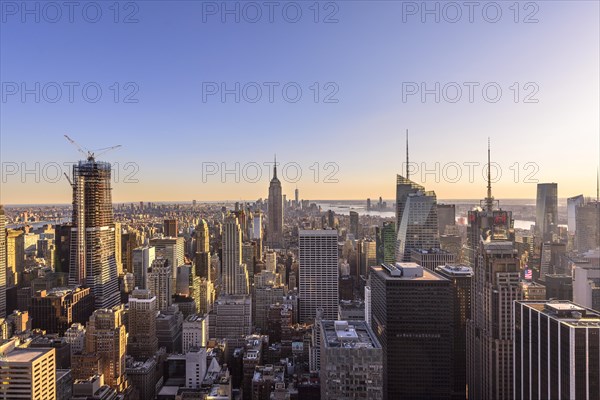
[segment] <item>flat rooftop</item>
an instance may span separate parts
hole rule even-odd
[[[299,235],[302,236],[332,236],[337,238],[338,233],[337,230],[329,229],[325,230],[299,230]]]
[[[371,329],[365,321],[343,321],[323,320],[321,323],[321,328],[324,334],[323,338],[325,346],[329,348],[382,348]]]
[[[30,363],[43,356],[50,351],[54,351],[53,349],[43,348],[17,348],[7,354],[0,360],[0,364],[9,363]]]
[[[543,314],[547,315],[551,318],[571,327],[577,327],[581,328],[596,327],[600,328],[600,313],[594,310],[581,306],[569,301],[562,301],[552,300],[550,301],[521,301],[517,302],[527,306]]]
[[[423,267],[415,263],[410,263],[396,263],[395,265],[387,264],[371,267],[373,271],[387,280],[416,281],[443,281],[447,280],[445,277],[438,275]],[[413,273],[420,269],[417,274]]]
[[[516,253],[517,251],[511,241],[491,241],[493,242],[484,243],[484,247],[485,251],[489,253],[493,252]]]
[[[449,275],[456,276],[473,276],[473,269],[470,267],[462,265],[453,265],[447,264],[445,265],[441,265],[436,267],[436,271],[444,272]]]
[[[426,255],[430,254],[443,255],[447,255],[452,254],[448,251],[440,248],[430,248],[428,249],[413,249],[412,248],[411,253]]]

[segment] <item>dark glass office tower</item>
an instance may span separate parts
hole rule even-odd
[[[438,232],[440,236],[445,234],[447,226],[452,226],[456,224],[456,220],[455,219],[456,215],[455,204],[437,204],[438,226]]]
[[[211,281],[213,278],[210,273],[210,248],[209,241],[210,237],[209,233],[208,224],[203,218],[199,222],[195,230],[196,246],[196,252],[195,257],[196,261],[195,268],[195,274],[200,277]]]
[[[178,223],[177,219],[165,219],[164,222],[164,232],[163,232],[165,237],[177,237],[178,235]]]
[[[56,248],[55,259],[55,271],[70,274],[70,256],[71,236],[72,224],[61,224],[55,226],[55,244]]]
[[[451,377],[453,338],[454,333],[453,322],[453,301],[451,281],[414,263],[397,263],[371,267],[371,326],[382,346],[383,352],[383,400],[407,399],[418,400],[450,399],[452,391]]]
[[[355,239],[359,239],[359,215],[358,213],[354,211],[350,211],[349,215],[350,223],[350,233],[352,233],[353,234]]]
[[[514,397],[516,399],[598,399],[600,392],[600,313],[567,301],[517,301],[514,305]]]
[[[73,167],[73,209],[71,243],[71,257],[69,275],[70,283],[76,285],[84,285],[90,288],[94,297],[96,309],[112,307],[120,303],[119,285],[115,252],[115,227],[113,217],[111,190],[111,165],[106,162],[97,161],[91,156],[85,161],[81,161]]]
[[[464,400],[466,397],[466,330],[467,322],[471,317],[471,282],[474,271],[469,267],[458,265],[443,265],[436,268],[436,272],[448,279],[452,282],[452,287],[454,306],[453,312],[454,320],[454,340],[452,370],[452,400]]]
[[[558,227],[558,191],[556,183],[541,183],[537,185],[536,212],[536,231],[543,243],[544,242],[551,242],[553,234],[555,234]]]

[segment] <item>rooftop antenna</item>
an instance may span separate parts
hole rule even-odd
[[[491,147],[490,143],[490,139],[488,136],[488,161],[487,165],[488,169],[487,184],[487,196],[485,200],[486,206],[486,210],[490,212],[493,210],[493,199],[492,195],[491,178],[491,153],[490,149]]]
[[[406,129],[406,178],[407,180],[410,178],[409,173],[409,150],[408,133],[408,129]]]

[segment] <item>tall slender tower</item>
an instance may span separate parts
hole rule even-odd
[[[198,224],[195,230],[196,246],[196,256],[195,275],[211,281],[210,266],[210,246],[209,241],[210,237],[209,234],[208,223],[203,219],[201,219]]]
[[[406,134],[406,177],[397,174],[396,187],[396,223],[395,227],[397,235],[395,257],[398,262],[411,260],[411,249],[419,249],[440,248],[439,239],[437,209],[437,198],[434,191],[426,191],[424,187],[410,180],[408,130]]]
[[[120,303],[117,266],[115,251],[115,227],[113,216],[110,180],[111,176],[111,165],[106,162],[96,161],[92,155],[85,161],[81,161],[73,167],[73,219],[71,239],[71,258],[69,279],[71,284],[89,286],[94,296],[96,308],[109,308]]]
[[[270,182],[268,201],[268,228],[267,237],[269,246],[273,248],[283,248],[283,209],[282,190],[281,183],[277,177],[277,164],[276,157],[273,172],[273,177]]]
[[[467,323],[467,380],[469,397],[484,400],[513,399],[513,367],[512,363],[513,337],[512,323],[513,313],[513,301],[523,299],[519,283],[520,266],[515,247],[512,214],[494,206],[495,201],[492,196],[490,175],[488,172],[488,184],[487,197],[482,202],[483,208],[479,207],[468,212],[468,229],[467,242],[469,263],[473,269],[473,274],[471,291],[472,301],[471,319]],[[488,170],[490,163],[490,151],[488,145]]]
[[[167,310],[172,303],[172,294],[173,268],[170,264],[168,259],[160,257],[154,260],[151,265],[151,272],[148,274],[147,287],[157,300],[157,308],[162,311]]]
[[[0,317],[6,317],[6,274],[7,268],[6,245],[6,220],[4,208],[0,204]]]
[[[249,293],[249,288],[248,275],[246,265],[242,263],[242,230],[235,215],[231,214],[227,216],[223,228],[223,247],[222,252],[223,256],[222,267],[222,289],[221,293],[226,294],[230,294],[245,295]]]
[[[558,227],[558,191],[556,183],[538,183],[537,187],[536,208],[536,232],[542,242],[551,242],[552,238]]]

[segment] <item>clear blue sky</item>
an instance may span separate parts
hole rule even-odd
[[[222,183],[215,175],[202,182],[202,163],[268,162],[275,152],[281,162],[298,162],[304,173],[298,184],[303,199],[394,197],[394,177],[404,161],[404,130],[411,131],[411,160],[434,168],[434,162],[484,162],[488,135],[492,141],[494,158],[504,171],[494,190],[496,197],[535,197],[535,183],[524,183],[524,163],[535,162],[539,167],[535,179],[558,182],[560,197],[595,194],[596,167],[599,159],[599,6],[597,1],[536,2],[537,8],[521,3],[517,24],[511,2],[500,2],[502,15],[497,23],[486,22],[481,7],[474,9],[473,24],[462,1],[462,16],[455,24],[447,21],[455,16],[455,9],[440,10],[440,23],[430,14],[424,24],[420,15],[406,15],[412,5],[400,2],[341,1],[332,4],[319,2],[319,23],[315,23],[314,2],[296,2],[283,13],[284,2],[274,9],[273,22],[269,22],[268,6],[260,2],[262,15],[256,23],[245,21],[255,17],[255,10],[241,4],[240,23],[231,15],[222,23],[219,2],[162,1],[121,2],[117,24],[111,1],[99,1],[88,7],[86,17],[93,20],[97,4],[103,12],[97,24],[84,20],[82,5],[75,9],[72,24],[65,7],[57,23],[48,22],[57,14],[50,8],[40,11],[40,23],[31,15],[22,16],[21,2],[2,2],[2,22],[0,26],[0,65],[3,88],[0,119],[2,163],[22,163],[72,162],[80,156],[62,137],[66,133],[90,149],[120,144],[124,147],[103,157],[106,161],[138,164],[137,183],[115,183],[113,194],[114,201],[252,199],[267,196],[268,177],[265,170],[259,183]],[[35,183],[31,174],[22,179],[5,175],[0,201],[4,203],[69,202],[70,192],[67,183]],[[278,82],[273,103],[269,102],[266,86],[258,103],[234,102],[231,94],[223,104],[218,94],[203,101],[203,82],[227,83]],[[471,104],[465,87],[458,103],[411,96],[403,102],[403,82],[449,83],[480,82]],[[465,176],[456,183],[428,180],[424,184],[443,198],[480,198],[486,194],[479,168],[473,184]],[[48,89],[37,104],[33,95],[10,94],[13,82],[33,88],[36,81]],[[304,92],[297,104],[283,100],[281,88],[287,82],[296,82]],[[500,101],[491,104],[482,97],[481,86],[496,81],[503,91]],[[104,92],[96,104],[84,100],[81,88],[87,82],[96,82]],[[336,162],[338,183],[323,183],[325,162]],[[63,86],[61,98],[55,104],[47,101],[55,96],[51,81]],[[314,183],[311,165],[320,162],[320,183]],[[320,101],[315,104],[310,86],[320,82]],[[122,102],[133,87],[139,88],[133,104]],[[71,104],[65,82],[78,82]],[[324,96],[337,87],[336,103],[324,103]],[[523,99],[536,88],[538,103],[525,103]],[[292,197],[295,184],[283,181],[284,193]],[[513,102],[513,82],[520,83],[519,102]],[[303,12],[298,23],[285,21],[294,17],[297,5]],[[119,83],[119,103],[113,100],[115,82]],[[521,171],[517,184],[514,180],[515,161]],[[490,7],[485,17],[493,20],[496,11]],[[538,23],[522,23],[531,13]],[[137,23],[122,23],[131,14]],[[338,23],[323,23],[330,14]]]

